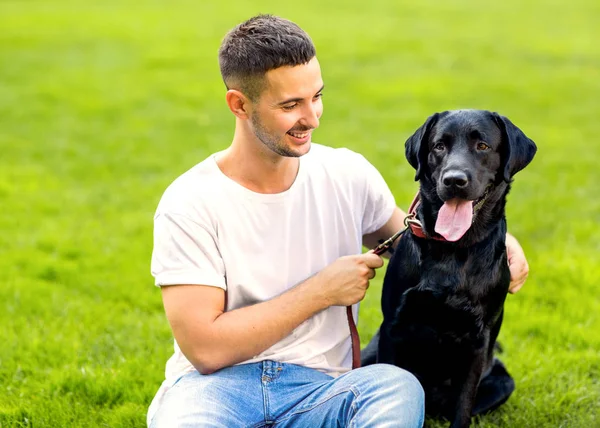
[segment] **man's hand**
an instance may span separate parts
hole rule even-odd
[[[357,303],[363,299],[369,286],[369,280],[375,277],[375,269],[383,266],[383,261],[381,257],[370,251],[365,254],[341,257],[318,273],[316,276],[320,279],[319,284],[326,284],[326,286],[321,292],[328,306],[348,306]]]
[[[520,290],[527,278],[529,271],[529,266],[522,248],[516,239],[511,235],[507,233],[506,238],[506,244],[508,261],[511,277],[511,281],[509,287],[509,292],[513,294]]]

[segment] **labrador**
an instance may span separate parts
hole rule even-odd
[[[507,226],[505,215],[506,198],[515,174],[530,163],[537,150],[535,143],[507,118],[496,113],[478,110],[457,110],[434,114],[405,142],[406,157],[416,172],[415,180],[419,181],[420,189],[408,220],[410,227],[400,238],[385,274],[382,296],[383,321],[370,349],[377,349],[375,361],[403,367],[416,375],[425,389],[427,414],[448,417],[452,427],[469,427],[481,379],[495,368],[494,349],[503,318],[503,308],[510,280],[505,241]]]

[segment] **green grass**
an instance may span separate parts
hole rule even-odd
[[[532,270],[523,291],[508,298],[501,338],[505,351],[503,358],[517,382],[517,391],[502,409],[475,422],[478,427],[600,427],[600,210],[598,117],[600,112],[600,3],[592,0],[479,2],[471,1],[345,1],[265,2],[155,1],[4,1],[0,2],[0,267],[4,279],[0,291],[0,427],[115,427],[144,426],[146,408],[162,380],[165,362],[172,352],[172,341],[158,292],[149,273],[153,212],[163,191],[176,176],[232,140],[233,120],[226,106],[215,54],[223,34],[232,26],[258,12],[276,13],[294,20],[310,33],[317,47],[326,85],[325,114],[314,140],[360,151],[382,172],[401,206],[407,206],[417,187],[403,153],[403,142],[432,112],[461,107],[492,109],[507,115],[539,145],[538,155],[530,167],[517,176],[508,204],[509,227],[525,248]],[[365,344],[379,324],[380,272],[361,309],[360,331]]]

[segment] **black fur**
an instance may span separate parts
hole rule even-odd
[[[449,242],[419,238],[408,232],[402,235],[385,275],[382,297],[383,322],[380,329],[376,361],[394,364],[410,371],[418,377],[426,392],[426,412],[431,415],[442,415],[451,420],[453,427],[469,427],[478,386],[482,375],[492,369],[494,346],[502,323],[503,307],[510,280],[505,243],[506,230],[505,205],[512,177],[532,160],[536,150],[536,145],[505,117],[486,111],[462,110],[434,114],[406,141],[406,157],[416,171],[416,180],[420,181],[421,204],[417,211],[417,218],[422,222],[424,231],[429,236],[436,235],[434,228],[438,213],[444,201],[456,197],[475,201],[488,191],[484,204],[474,217],[472,226],[457,242]],[[373,362],[375,345],[369,344],[363,363]]]

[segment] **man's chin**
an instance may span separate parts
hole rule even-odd
[[[276,154],[283,157],[299,157],[303,156],[309,152],[311,147],[311,141],[309,138],[307,141],[300,144],[290,141],[286,137],[276,143],[274,142],[269,143],[268,141],[261,140],[266,147]]]
[[[303,156],[309,152],[311,147],[311,139],[301,144],[292,144],[288,143],[283,146],[278,147],[276,151],[279,155],[287,157],[299,157]]]
[[[294,148],[296,153],[298,153],[298,156],[303,156],[307,154],[310,151],[311,147],[311,140],[308,141],[299,147],[296,147]]]

